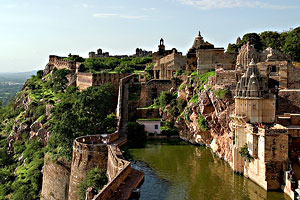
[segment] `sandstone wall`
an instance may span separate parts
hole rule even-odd
[[[71,167],[70,183],[69,192],[69,200],[74,200],[78,199],[77,191],[78,189],[78,185],[84,180],[87,175],[88,171],[96,167],[98,167],[107,170],[107,145],[103,142],[107,138],[97,135],[99,136],[88,136],[77,138],[74,142],[73,147],[73,151]]]
[[[152,80],[148,82],[141,85],[141,86],[140,107],[147,107],[153,104],[155,98],[159,97],[161,92],[164,91],[169,91],[172,87],[172,81],[168,80]]]
[[[299,102],[300,96],[300,90],[288,89],[286,90],[280,90],[278,94],[277,107],[276,114],[281,115],[288,112],[291,113],[300,113],[300,100]]]
[[[137,109],[136,118],[138,119],[153,118],[160,118],[159,111],[159,109],[155,108],[151,109],[145,108],[139,108]]]
[[[46,200],[67,200],[68,198],[69,183],[70,171],[70,163],[58,162],[52,160],[50,156],[46,154],[44,159],[43,176],[42,190],[41,195],[41,199]]]

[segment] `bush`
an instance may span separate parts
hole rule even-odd
[[[132,142],[140,144],[144,143],[146,140],[146,133],[144,129],[144,125],[140,124],[136,122],[128,122],[127,126],[126,127],[127,138]]]
[[[105,170],[101,169],[96,167],[97,168],[94,168],[89,171],[87,176],[85,180],[79,184],[77,193],[80,197],[80,200],[84,200],[86,195],[86,190],[89,188],[87,187],[92,187],[96,189],[97,191],[99,190],[107,183],[108,179],[107,179]]]
[[[189,102],[194,104],[197,105],[198,103],[198,101],[199,97],[197,93],[196,95],[192,96],[192,97]]]
[[[243,157],[245,161],[249,161],[249,162],[254,158],[250,155],[247,144],[245,144],[241,149],[239,152],[239,153],[241,156],[242,157]]]
[[[226,89],[219,89],[213,93],[220,99],[223,99],[227,96],[231,95],[231,94],[230,90]]]
[[[198,118],[197,122],[199,126],[202,131],[208,131],[209,130],[208,125],[208,123],[204,117],[200,114]]]

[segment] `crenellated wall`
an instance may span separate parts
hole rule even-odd
[[[79,66],[80,65],[76,62],[72,61],[67,61],[63,59],[66,57],[61,57],[54,55],[50,55],[49,57],[49,61],[48,65],[52,65],[54,69],[55,66],[58,70],[63,69],[67,69],[71,71],[73,73],[77,72],[77,70]]]

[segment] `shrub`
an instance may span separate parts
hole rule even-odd
[[[213,93],[220,99],[223,99],[227,96],[231,95],[231,94],[230,90],[226,89],[219,89]]]
[[[201,115],[199,115],[197,122],[199,126],[202,131],[208,131],[209,130],[208,125],[208,123],[205,118]]]
[[[128,122],[127,126],[126,127],[126,131],[128,140],[134,141],[136,143],[142,143],[146,141],[146,132],[144,130],[144,125],[140,124],[136,122]]]
[[[199,98],[197,93],[196,95],[192,96],[192,97],[189,102],[194,104],[197,105],[198,104],[198,100]]]
[[[97,168],[94,168],[89,171],[87,176],[85,180],[79,184],[77,193],[80,197],[80,200],[84,200],[85,199],[86,191],[88,188],[89,187],[93,187],[97,190],[99,190],[107,183],[108,179],[107,179],[105,170],[101,169],[96,167]]]
[[[248,149],[248,145],[246,143],[241,149],[239,152],[239,153],[241,156],[242,157],[243,157],[245,161],[249,161],[250,162],[253,158],[250,154]]]

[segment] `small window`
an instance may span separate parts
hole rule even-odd
[[[270,68],[270,72],[277,72],[277,67],[275,66],[271,66]]]
[[[155,129],[157,130],[158,129],[158,125],[155,125]]]

